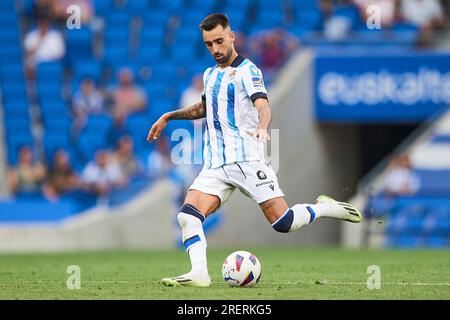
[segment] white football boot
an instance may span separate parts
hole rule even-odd
[[[185,274],[180,276],[169,278],[164,278],[159,282],[163,284],[163,285],[173,287],[177,286],[196,287],[207,287],[211,285],[211,278],[207,275],[205,276],[196,274],[191,271],[191,272]]]
[[[362,219],[362,215],[359,210],[352,205],[348,203],[343,202],[339,202],[328,196],[324,195],[321,195],[317,198],[316,203],[327,203],[333,206],[338,214],[336,217],[342,220],[354,223],[359,223]]]

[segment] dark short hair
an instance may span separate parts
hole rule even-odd
[[[215,28],[219,25],[221,25],[225,30],[225,28],[230,26],[230,23],[228,17],[224,14],[219,13],[215,13],[209,15],[200,23],[199,28],[206,31],[209,31]]]

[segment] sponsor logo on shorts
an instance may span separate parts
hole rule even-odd
[[[274,181],[272,180],[269,181],[267,181],[260,183],[256,184],[256,187],[259,187],[265,185],[269,185],[269,188],[271,184],[273,187]]]
[[[257,177],[261,180],[263,180],[267,179],[267,177],[265,173],[263,172],[265,171],[260,170],[256,172]]]

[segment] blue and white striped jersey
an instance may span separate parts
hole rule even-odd
[[[252,103],[258,98],[267,98],[267,92],[265,88],[261,71],[249,60],[239,55],[230,66],[222,69],[217,65],[206,70],[203,75],[204,89],[202,98],[206,101],[206,130],[204,136],[204,168],[216,168],[229,163],[264,159],[264,144],[251,136],[246,132],[256,130],[259,121],[257,110]]]

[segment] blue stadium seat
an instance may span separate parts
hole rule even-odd
[[[170,56],[173,61],[179,61],[179,62],[192,60],[191,59],[195,54],[195,47],[189,44],[196,40],[185,41],[180,42],[180,44],[175,46],[173,48]],[[174,76],[173,74],[172,77]]]
[[[41,104],[40,105],[41,109],[42,119],[45,123],[52,121],[52,119],[58,117],[62,118],[67,116],[68,114],[68,108],[66,102],[60,98],[50,98],[52,99],[45,100],[41,100]]]
[[[16,132],[13,134],[8,134],[8,131],[7,134],[7,141],[8,159],[8,163],[11,164],[15,164],[17,161],[17,155],[19,148],[25,145],[33,145],[34,141],[30,131],[26,131],[28,132]]]
[[[21,48],[17,45],[15,46],[6,46],[0,47],[0,61],[7,61],[10,63],[16,64],[20,64],[22,63],[21,56],[22,58],[22,53]]]
[[[439,143],[450,144],[450,135],[436,134],[431,138],[430,143]]]
[[[168,61],[162,61],[159,63],[152,66],[153,76],[154,77],[155,77],[161,81],[163,79],[168,80],[172,79],[173,80],[176,75],[176,67],[171,61],[167,60]]]
[[[106,18],[106,22],[105,31],[107,32],[110,30],[118,31],[121,30],[127,32],[129,28],[129,24],[131,20],[131,16],[125,12],[121,12],[113,11],[108,14]]]
[[[0,30],[15,29],[19,28],[18,27],[18,21],[17,17],[14,12],[8,13],[3,11],[2,13],[0,10]],[[2,1],[0,2],[4,2],[6,1]]]
[[[157,100],[152,102],[151,104],[149,114],[150,112],[150,118],[155,120],[159,118],[163,113],[170,111],[172,111],[178,108],[178,104],[172,102],[172,101],[165,99],[160,99],[162,100]]]
[[[61,108],[59,106],[63,106],[67,105],[63,101],[61,95],[61,91],[56,89],[54,90],[49,89],[50,87],[49,88],[40,90],[39,93],[39,100],[42,112],[51,109],[53,110]],[[56,105],[59,105],[57,108]]]
[[[137,58],[137,63],[141,66],[147,66],[151,65],[155,63],[161,59],[161,50],[160,46],[152,45],[154,46],[144,46],[138,51]]]
[[[63,149],[68,152],[72,161],[74,158],[72,150],[71,140],[70,139],[69,132],[61,133],[57,134],[46,131],[43,142],[44,146],[44,151],[47,161],[51,163],[54,153],[59,149]]]
[[[426,243],[427,247],[434,248],[443,248],[449,245],[448,236],[431,236],[426,238]]]
[[[206,70],[208,68],[212,66],[214,62],[212,61],[214,60],[205,59],[201,59],[199,60],[193,60],[190,64],[186,66],[188,73],[191,76],[198,74],[203,74]]]
[[[250,3],[250,1],[248,0],[227,0],[226,3],[224,10],[224,12],[244,12],[247,10]],[[228,17],[231,18],[231,16]]]
[[[26,195],[23,197],[18,197],[19,199],[15,202],[0,202],[0,210],[2,213],[0,216],[0,222],[42,222],[46,221],[51,222],[56,222],[68,217],[78,212],[78,205],[76,202],[67,200],[61,201],[57,203],[52,203],[45,201],[41,194],[34,197],[30,197],[28,201],[24,201]]]
[[[109,148],[106,138],[106,134],[101,134],[85,133],[83,132],[78,138],[77,147],[82,156],[84,161],[88,161],[93,159],[96,151],[100,149]]]
[[[73,81],[76,89],[78,89],[80,81],[84,78],[88,77],[95,80],[95,81],[99,81],[102,73],[103,68],[101,62],[96,60],[88,59],[86,60],[78,60],[72,65],[73,71]]]
[[[411,23],[403,22],[397,22],[399,23],[395,23],[392,27],[392,31],[405,31],[418,33],[420,31],[417,25]]]
[[[4,30],[0,30],[0,39],[2,39],[2,46],[5,47],[17,47],[17,43],[21,40],[20,37],[19,33],[17,29],[8,29]]]
[[[60,79],[63,73],[63,66],[61,62],[57,61],[58,62],[43,62],[39,64],[38,65],[36,69],[37,79],[38,81],[42,80],[47,81],[51,81],[55,79]]]
[[[5,13],[7,13],[14,12],[15,8],[14,1],[0,1],[0,12]]]
[[[88,27],[83,27],[80,29],[66,30],[67,37],[66,38],[66,48],[67,46],[66,54],[66,58],[70,61],[76,61],[80,59],[92,59],[93,55],[93,34],[92,30]]]
[[[387,221],[386,230],[387,234],[396,234],[401,232],[405,230],[406,224],[408,219],[407,214],[403,213],[404,214],[397,214],[394,216],[390,216]]]
[[[24,79],[24,72],[23,65],[20,63],[16,64],[12,63],[7,63],[9,64],[3,64],[0,69],[1,73],[1,79],[6,80],[9,82],[16,81],[23,81]]]
[[[128,60],[128,48],[124,46],[117,46],[115,47],[105,47],[104,52],[104,59],[106,64],[109,64],[113,66],[124,61]]]
[[[11,117],[27,117],[29,116],[28,103],[27,101],[14,101],[12,102],[4,103],[3,106],[4,115],[5,119],[9,119]]]
[[[145,88],[149,101],[150,101],[152,105],[155,101],[163,99],[163,94],[164,96],[166,86],[163,82],[155,81],[151,81],[146,84]],[[157,76],[156,79],[158,78]]]
[[[9,135],[13,135],[18,132],[30,132],[31,128],[31,122],[28,116],[23,118],[21,117],[8,117],[5,122],[4,125],[9,138]]]
[[[84,131],[88,131],[94,133],[98,132],[100,134],[110,129],[112,125],[112,118],[108,116],[104,115],[92,115],[88,117],[86,125]]]
[[[420,194],[427,195],[433,195],[435,196],[441,194],[445,195],[450,193],[450,185],[448,182],[450,178],[450,170],[414,170],[414,173],[419,177],[420,181]]]
[[[125,10],[126,10],[132,15],[137,16],[135,15],[141,16],[147,12],[149,5],[148,0],[128,0],[126,1]]]
[[[152,29],[164,29],[168,20],[170,16],[167,12],[163,11],[155,10],[148,10],[144,18],[144,26],[143,30]]]
[[[149,48],[147,47],[159,48],[163,40],[164,34],[164,30],[161,28],[147,28],[142,31],[140,39],[140,45],[142,49],[144,47]]]
[[[146,114],[131,114],[127,119],[126,125],[127,129],[130,133],[134,140],[137,148],[139,149],[147,144],[146,139],[149,128],[150,130],[151,122],[149,118]]]
[[[309,11],[307,12],[303,11],[297,12],[296,25],[300,27],[305,28],[309,30],[319,30],[321,27],[322,22],[322,18],[320,13],[317,9],[313,11]]]
[[[175,50],[181,45],[187,46],[188,45],[193,48],[193,43],[199,43],[202,39],[201,32],[197,29],[193,29],[180,28],[177,32],[176,37],[176,41]]]
[[[69,133],[72,124],[72,120],[68,115],[64,115],[62,116],[59,114],[55,114],[53,117],[44,119],[44,129],[47,134],[50,133],[57,136],[60,135],[64,135],[65,133]]]
[[[200,31],[198,27],[201,22],[205,17],[205,15],[203,12],[191,11],[186,11],[182,16],[182,26],[187,26],[185,27],[181,27],[179,31],[183,29],[187,29],[193,31],[197,32],[195,33],[200,33]]]
[[[4,89],[2,93],[3,102],[5,106],[5,108],[8,108],[13,105],[15,106],[22,105],[28,106],[28,103],[26,91],[24,84],[19,84],[19,82],[12,82],[15,80],[11,80],[10,84],[6,85],[5,83],[4,88]]]
[[[95,14],[97,16],[103,17],[107,15],[108,13],[114,9],[114,0],[99,0],[101,1],[96,0],[98,1],[93,1]]]
[[[168,12],[172,12],[181,13],[183,8],[183,0],[170,0],[172,1],[167,1],[161,2],[160,10]]]
[[[351,23],[351,28],[352,28],[358,25],[360,21],[360,14],[358,8],[357,8],[353,5],[339,5],[334,8],[333,12],[333,16],[338,16],[347,18]]]
[[[419,236],[405,235],[399,235],[401,236],[397,236],[392,239],[391,239],[390,243],[392,247],[405,248],[405,249],[410,248],[414,248],[422,246],[424,242],[423,238]]]

